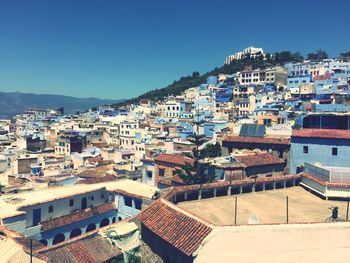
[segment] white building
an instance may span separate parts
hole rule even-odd
[[[242,51],[238,52],[235,53],[235,54],[227,56],[224,63],[226,65],[230,64],[231,62],[235,60],[239,60],[243,58],[244,56],[248,54],[252,57],[255,57],[259,55],[264,55],[264,52],[262,48],[250,47],[247,48]]]

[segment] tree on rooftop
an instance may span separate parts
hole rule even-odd
[[[303,57],[302,56],[299,52],[293,53],[289,51],[283,51],[279,52],[276,52],[272,58],[273,61],[277,64],[283,65],[288,62],[298,62],[303,61]]]
[[[208,164],[200,162],[196,159],[193,164],[187,162],[183,165],[177,170],[174,172],[183,180],[184,184],[190,185],[193,184],[202,184],[206,183],[213,182],[215,178],[215,174],[211,173],[211,175],[208,171]]]
[[[190,136],[187,140],[195,144],[196,146],[193,150],[193,155],[195,159],[202,159],[201,152],[200,154],[199,148],[206,140],[204,135],[198,135],[196,134],[191,137]]]
[[[326,59],[328,58],[328,54],[324,50],[320,49],[318,50],[314,53],[309,53],[307,56],[309,60],[321,60]]]
[[[340,58],[341,58],[347,61],[350,61],[350,51],[347,52],[341,53],[340,54]]]
[[[206,145],[204,149],[202,150],[201,151],[201,155],[205,158],[212,157],[216,157],[221,156],[221,147],[219,143],[218,142],[215,144],[210,144]]]

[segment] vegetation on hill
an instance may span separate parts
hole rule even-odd
[[[206,79],[210,76],[217,75],[221,73],[228,74],[232,74],[242,70],[246,67],[252,67],[252,69],[269,67],[279,65],[284,65],[285,63],[293,61],[298,62],[303,60],[303,56],[299,52],[295,53],[288,51],[284,51],[280,52],[277,52],[273,54],[266,54],[265,58],[261,55],[254,58],[246,55],[243,59],[239,60],[232,61],[229,65],[225,65],[219,68],[216,68],[202,75],[198,72],[193,72],[192,75],[187,76],[183,77],[164,88],[152,90],[145,93],[137,97],[118,103],[111,105],[116,108],[118,108],[130,104],[138,103],[141,99],[149,99],[153,101],[157,101],[162,99],[167,96],[172,95],[179,95],[187,89],[193,87],[194,87],[206,82]]]
[[[294,53],[290,51],[282,51],[271,54],[259,55],[255,57],[246,56],[240,60],[234,60],[229,64],[212,70],[202,75],[198,72],[193,72],[192,75],[183,77],[164,88],[149,91],[137,97],[118,103],[111,105],[116,108],[130,104],[138,103],[142,99],[148,99],[154,101],[161,100],[170,95],[178,95],[185,91],[186,89],[197,86],[206,82],[206,79],[210,76],[217,75],[221,73],[228,74],[232,74],[242,70],[247,67],[251,67],[253,69],[270,67],[279,65],[282,66],[286,63],[291,62],[300,62],[304,60],[304,57],[298,52]],[[314,60],[320,60],[328,58],[328,55],[326,51],[320,49],[312,53],[307,54],[307,59]],[[345,52],[340,54],[340,58],[350,61],[350,52]]]

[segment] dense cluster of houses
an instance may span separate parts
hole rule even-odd
[[[192,165],[197,161],[193,154],[194,148],[204,151],[211,145],[219,144],[221,149],[217,155],[201,159],[199,163],[206,163],[206,173],[214,174],[214,182],[207,184],[206,189],[210,189],[210,196],[234,194],[231,190],[236,181],[242,186],[237,193],[247,191],[246,185],[261,182],[260,189],[300,185],[324,198],[348,198],[350,186],[350,62],[337,59],[327,59],[320,61],[308,61],[261,69],[246,68],[242,71],[231,75],[221,74],[209,77],[205,83],[188,89],[178,96],[170,95],[160,101],[141,100],[137,103],[118,109],[105,106],[79,114],[65,115],[61,110],[31,109],[9,120],[0,120],[0,237],[0,247],[11,246],[16,248],[5,255],[9,258],[33,256],[37,262],[62,262],[68,252],[71,262],[104,262],[116,258],[126,258],[146,253],[155,262],[191,262],[196,258],[195,253],[203,240],[216,227],[177,208],[176,204],[180,200],[201,199],[208,191],[198,190],[197,186],[187,186],[178,173],[186,164]],[[165,230],[166,224],[180,235],[185,235],[175,225],[174,217],[186,222],[181,228],[189,232],[178,242]],[[198,146],[190,138],[201,134],[206,141]],[[100,245],[99,250],[88,249],[94,241]],[[246,53],[264,53],[259,49],[249,48]],[[81,261],[81,252],[77,247],[84,248],[85,261]],[[236,54],[226,60],[239,59],[242,54]],[[193,199],[193,189],[197,196]]]

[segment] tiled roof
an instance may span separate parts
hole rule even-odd
[[[278,138],[264,137],[260,137],[240,136],[228,136],[223,139],[223,142],[228,142],[247,143],[251,143],[270,144],[274,144],[289,145],[290,143],[290,139],[288,138]]]
[[[321,75],[316,75],[314,78],[314,80],[330,80],[331,78],[331,74],[327,71],[325,74]]]
[[[297,129],[292,131],[292,137],[297,137],[316,138],[321,138],[340,139],[350,139],[350,130],[345,130],[327,129]]]
[[[79,211],[66,215],[60,217],[45,221],[41,223],[42,225],[41,229],[42,231],[46,231],[76,222],[92,217],[96,215],[102,214],[112,210],[116,209],[115,203],[111,202],[112,203],[106,203],[95,207],[89,208]]]
[[[319,184],[323,186],[327,186],[337,188],[350,188],[350,183],[343,182],[335,183],[325,181],[315,176],[305,172],[304,173],[303,171],[302,176]]]
[[[234,186],[245,185],[254,183],[254,179],[248,179],[229,181],[221,181],[199,185],[200,184],[193,185],[189,185],[176,187],[163,196],[164,199],[169,200],[177,193],[181,193],[193,191],[201,189],[203,190],[206,189]],[[262,177],[255,180],[256,183],[279,181],[295,179],[299,179],[303,176],[299,175],[281,175],[283,176]]]
[[[192,164],[194,163],[194,159],[183,156],[178,155],[166,154],[161,154],[154,158],[155,163],[156,162],[163,162],[171,164],[181,166],[186,164],[184,163],[188,163]]]
[[[39,253],[49,258],[52,263],[68,262],[75,263],[108,262],[107,261],[115,257],[116,257],[122,253],[117,247],[111,244],[104,238],[96,233],[85,235],[77,239],[73,239],[67,242],[64,242],[54,246],[47,249],[41,250]]]
[[[260,166],[278,164],[282,164],[285,162],[269,153],[261,153],[259,154],[253,154],[239,155],[235,155],[234,157],[235,159],[246,167]]]
[[[93,184],[105,182],[114,181],[116,179],[114,175],[110,174],[102,177],[96,177],[88,178],[84,180],[81,180],[77,183],[82,184]]]
[[[88,158],[87,161],[88,162],[91,164],[98,163],[102,163],[103,162],[103,158],[101,157],[91,157],[93,158]]]
[[[202,221],[188,215],[183,211],[171,204],[171,205],[162,200],[159,200],[142,212],[137,216],[144,226],[170,244],[188,256],[191,256],[198,248],[206,236],[212,231],[213,227],[207,224]]]

